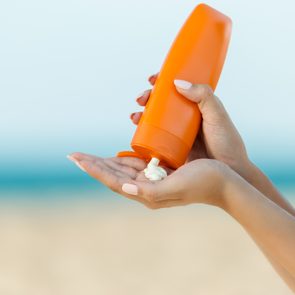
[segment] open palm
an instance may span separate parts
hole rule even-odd
[[[190,161],[176,170],[166,169],[168,176],[160,181],[151,181],[146,178],[143,171],[146,166],[146,162],[141,159],[133,157],[122,157],[102,158],[95,156],[77,152],[70,155],[69,159],[76,163],[79,167],[91,176],[110,188],[112,190],[128,198],[142,203],[149,208],[154,209],[176,206],[185,205],[198,202],[206,203],[214,197],[219,195],[221,180],[221,173],[224,169],[222,163],[214,160],[205,159]]]
[[[87,173],[108,187],[115,192],[122,194],[129,198],[138,200],[138,197],[135,198],[131,195],[122,193],[122,185],[125,183],[132,183],[135,181],[148,183],[153,184],[153,182],[146,178],[143,171],[146,168],[147,164],[144,160],[138,158],[132,157],[119,157],[103,158],[92,155],[81,153],[75,153],[68,157],[73,161],[83,170],[87,166]],[[174,171],[165,167],[168,175],[169,175]],[[143,199],[139,200],[147,206],[146,200]]]

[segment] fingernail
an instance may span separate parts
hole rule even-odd
[[[65,156],[71,161],[74,162],[78,161],[75,159],[75,158],[70,155]]]
[[[136,101],[138,101],[138,99],[142,97],[143,95],[144,97],[145,92],[146,91],[142,92],[136,96]]]
[[[148,81],[150,81],[156,78],[156,74],[151,75],[148,79]]]
[[[76,161],[74,162],[82,171],[86,172],[87,171],[83,168],[85,167],[82,167],[80,163]]]
[[[186,90],[188,90],[190,87],[191,89],[192,83],[189,82],[184,80],[179,80],[175,79],[174,81],[174,85],[179,88]]]
[[[125,183],[124,185],[123,183],[122,190],[125,192],[132,195],[138,195],[138,188],[137,186],[133,184]]]
[[[72,157],[73,156],[67,155],[66,157],[71,161],[75,163],[82,171],[86,172],[86,171],[77,160]]]
[[[136,113],[132,113],[130,116],[130,119],[133,120],[133,118],[135,114]]]

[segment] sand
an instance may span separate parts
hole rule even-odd
[[[117,195],[110,193],[105,198],[112,201],[101,201],[98,194],[97,200],[83,192],[84,199],[67,199],[48,202],[24,201],[0,202],[0,295],[41,295],[51,294],[74,295],[78,294],[125,295],[199,294],[254,295],[271,294],[289,295],[293,294],[277,275],[261,252],[240,226],[221,210],[202,205],[198,205],[160,210],[149,210],[129,200],[123,200]]]

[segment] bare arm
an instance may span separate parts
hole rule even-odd
[[[227,212],[241,224],[259,246],[269,259],[278,272],[293,291],[295,291],[295,256],[294,252],[295,246],[295,219],[292,213],[292,207],[282,198],[269,181],[262,173],[258,171],[256,181],[261,189],[269,194],[268,198],[241,178],[237,181],[231,182],[226,191],[225,196],[225,200],[222,207]]]
[[[243,170],[239,171],[241,176],[246,180],[258,190],[266,197],[270,200],[293,216],[295,216],[295,211],[291,204],[286,200],[274,186],[265,174],[258,168],[254,164],[249,161],[243,168]],[[274,268],[281,277],[291,288],[291,289],[295,290],[295,277],[288,272],[275,258],[274,253],[269,253],[259,241],[255,241],[256,243],[264,253]]]
[[[251,162],[249,162],[248,167],[244,170],[247,172],[242,173],[241,176],[245,179],[265,196],[271,200],[279,206],[288,212],[292,215],[295,216],[295,210],[293,206],[285,199],[275,187],[265,174]]]
[[[242,139],[226,111],[221,101],[216,97],[211,89],[206,85],[197,84],[193,85],[187,81],[179,84],[180,80],[177,80],[176,87],[177,91],[190,100],[197,104],[202,115],[202,130],[199,134],[188,158],[188,162],[202,158],[215,159],[226,164],[230,167],[237,173],[244,178],[244,185],[252,186],[252,190],[267,204],[271,207],[276,206],[274,212],[282,212],[279,214],[286,214],[295,216],[295,210],[288,201],[283,198],[270,181],[257,167],[250,162]],[[189,201],[183,191],[174,191],[172,196],[183,196],[177,201],[164,201],[165,197],[171,196],[171,190],[177,182],[180,189],[179,181],[184,176],[184,172],[171,174],[179,177],[173,181],[173,183],[169,182],[169,186],[160,186],[165,188],[161,195],[164,196],[161,202],[152,202],[138,196],[132,196],[139,191],[133,186],[132,191],[124,195],[139,201],[151,208],[157,208],[181,205]],[[268,244],[266,244],[260,239],[256,238],[255,241],[265,254],[280,275],[293,290],[295,289],[295,281],[294,272],[290,273],[290,269],[277,257],[278,253],[269,249]],[[117,187],[113,190],[123,194],[118,183],[109,181],[113,176],[110,172],[110,165],[101,171],[102,164],[119,160],[115,159],[105,161],[92,157],[80,155],[75,158],[80,164],[87,164],[90,159],[101,166],[99,170],[97,167],[94,174],[91,169],[90,174],[110,187]],[[149,98],[151,90],[146,90],[137,99],[139,106],[145,106]],[[137,125],[143,112],[136,112],[131,115],[131,120]],[[250,197],[252,193],[249,191],[249,198],[248,202],[254,205],[257,201],[254,197]],[[149,78],[150,83],[154,85],[157,75],[154,75]],[[212,185],[212,178],[206,178],[205,184],[210,180],[208,190]],[[256,215],[259,215],[259,209],[255,207]],[[129,176],[136,175],[134,170],[133,175],[129,170]],[[148,196],[155,196],[150,190]],[[194,191],[193,187],[187,186],[189,190]],[[252,219],[250,212],[247,219]],[[192,174],[186,175],[188,180]],[[125,173],[126,167],[121,167]],[[125,189],[132,187],[129,184]],[[189,166],[180,171],[185,171]],[[200,186],[195,189],[200,191]],[[196,167],[200,168],[200,162]],[[193,202],[193,198],[188,198]],[[195,178],[192,183],[195,184]],[[184,89],[181,84],[185,85]],[[272,218],[271,214],[268,218]]]

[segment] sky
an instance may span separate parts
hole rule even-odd
[[[113,156],[118,151],[128,149],[135,127],[129,119],[129,113],[140,109],[135,102],[136,95],[150,87],[147,81],[149,75],[158,72],[169,48],[181,26],[199,1],[153,0],[134,1],[66,0],[39,1],[35,0],[12,0],[0,2],[0,136],[0,173],[15,172],[30,169],[54,170],[67,165],[65,156],[70,152],[79,151],[105,156]],[[251,159],[261,165],[282,168],[285,164],[292,168],[295,163],[295,120],[294,116],[295,102],[294,76],[295,60],[295,33],[295,0],[269,1],[264,0],[256,1],[217,0],[205,2],[231,17],[233,22],[232,38],[223,72],[215,93],[222,100],[245,141]]]

